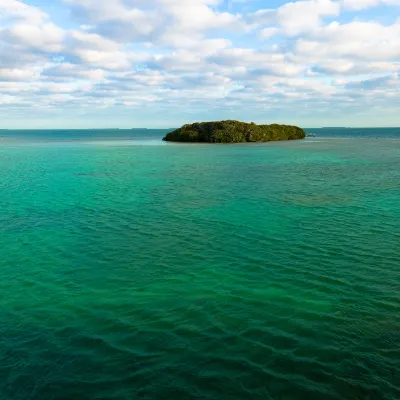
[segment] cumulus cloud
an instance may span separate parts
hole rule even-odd
[[[359,81],[347,81],[345,84],[346,87],[351,89],[358,88],[365,90],[370,90],[368,91],[379,89],[387,89],[389,86],[391,90],[398,90],[400,87],[400,75],[396,73],[388,76],[383,76],[378,78],[370,79]]]
[[[249,21],[261,25],[280,25],[282,32],[289,36],[295,36],[311,30],[320,26],[324,17],[334,17],[340,15],[340,5],[336,1],[328,0],[308,0],[304,1],[289,2],[275,10],[266,9],[257,11],[249,16]],[[269,33],[276,32],[276,27],[274,28],[264,28],[263,31]]]
[[[60,64],[50,65],[48,67],[43,69],[41,73],[42,78],[57,81],[74,81],[78,80],[99,81],[105,80],[107,76],[107,72],[102,69],[91,69],[87,67],[79,65],[68,63],[64,63]]]
[[[298,35],[302,33],[307,32],[315,28],[320,26],[324,17],[335,17],[339,15],[340,11],[340,7],[337,2],[329,0],[309,0],[307,1],[299,1],[285,4],[278,9],[278,18],[283,30],[289,35]]]
[[[0,68],[0,81],[24,81],[33,79],[38,78],[40,74],[40,70],[29,68],[31,69],[15,68]]]
[[[51,16],[42,9],[17,0],[0,0],[0,106],[14,110],[30,108],[34,110],[87,109],[140,110],[148,104],[156,110],[188,109],[201,120],[211,109],[234,114],[236,118],[245,110],[263,115],[267,111],[277,115],[294,110],[302,115],[324,114],[345,104],[349,107],[371,107],[374,98],[381,107],[386,103],[388,111],[399,100],[400,46],[400,20],[384,23],[354,15],[357,10],[384,5],[398,11],[399,0],[313,0],[287,1],[277,8],[255,9],[256,3],[252,3],[251,13],[245,2],[238,2],[229,8],[224,0],[54,0]],[[63,10],[62,18],[57,14],[57,10]]]
[[[216,11],[212,6],[219,3],[213,0],[187,0],[183,2],[179,0],[167,0],[135,1],[131,0],[124,2],[120,0],[64,0],[71,5],[73,14],[77,19],[94,24],[91,29],[96,32],[122,42],[141,42],[148,41],[159,42],[165,45],[169,44],[179,47],[174,38],[179,36],[184,43],[184,38],[202,38],[201,34],[208,30],[227,28],[237,29],[240,25],[245,30],[245,24],[240,15],[235,15],[225,11]]]
[[[380,4],[387,5],[395,5],[399,6],[400,4],[400,0],[341,0],[341,4],[346,8],[354,10],[359,10],[380,5]]]
[[[0,20],[7,21],[8,18],[13,20],[24,21],[28,22],[32,24],[38,24],[42,22],[48,18],[48,15],[37,7],[31,6],[17,0],[0,0]]]
[[[346,24],[332,23],[313,32],[305,39],[299,39],[296,45],[296,50],[299,54],[312,56],[317,54],[321,57],[329,58],[346,57],[351,58],[355,63],[359,60],[366,61],[396,61],[400,59],[400,23],[396,23],[392,25],[385,26],[372,22],[360,22],[356,21]]]
[[[27,23],[18,23],[7,29],[2,30],[0,33],[0,40],[2,39],[7,42],[16,46],[20,45],[24,47],[38,50],[42,50],[46,52],[57,52],[61,51],[63,47],[64,31],[57,26],[50,22],[39,25],[34,25]]]

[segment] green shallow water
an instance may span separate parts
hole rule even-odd
[[[344,139],[340,138],[254,145],[158,145],[128,146],[125,142],[9,143],[0,146],[0,399],[293,399],[399,399],[400,391],[400,140]]]

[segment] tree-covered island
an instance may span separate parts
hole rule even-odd
[[[307,135],[302,129],[296,126],[274,124],[268,125],[258,125],[254,123],[247,123],[231,120],[226,121],[204,122],[191,124],[187,124],[180,128],[169,133],[164,137],[163,141],[180,142],[222,143],[268,142],[268,141],[291,140],[304,139]]]

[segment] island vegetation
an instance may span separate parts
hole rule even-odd
[[[180,128],[169,133],[164,137],[163,141],[182,142],[222,143],[268,142],[268,141],[291,140],[304,139],[307,135],[302,129],[296,126],[274,124],[268,125],[258,125],[254,123],[247,123],[231,120],[226,121],[204,122],[201,123],[187,124]]]

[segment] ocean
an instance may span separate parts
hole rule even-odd
[[[400,128],[360,129],[306,129],[317,136],[300,141],[228,145],[162,143],[161,138],[168,130],[0,131],[0,400],[53,399],[144,399],[293,400],[336,399],[367,400],[400,398]]]

